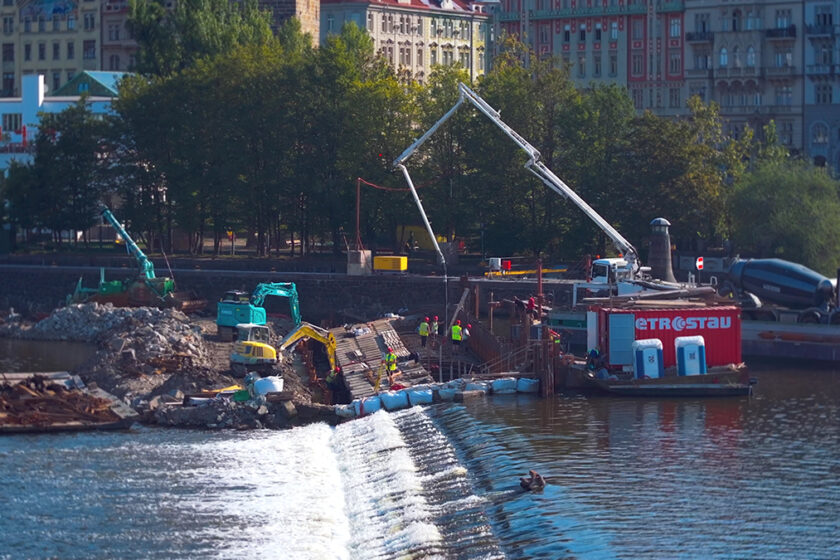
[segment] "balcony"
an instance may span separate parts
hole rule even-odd
[[[787,27],[768,29],[765,32],[765,36],[769,39],[787,40],[796,38],[796,25],[791,25]]]
[[[806,32],[809,36],[809,38],[826,37],[832,37],[835,33],[835,29],[833,25],[811,24],[806,25]]]
[[[684,1],[680,0],[665,0],[659,2],[657,6],[657,12],[661,13],[674,12],[684,12]]]
[[[765,68],[765,72],[768,78],[777,77],[787,77],[792,76],[796,74],[796,67],[791,65],[786,66],[771,66]]]
[[[694,32],[686,32],[686,42],[712,42],[714,38],[714,32],[708,31],[698,31]]]
[[[808,65],[806,68],[808,75],[813,76],[824,76],[826,77],[831,76],[837,73],[838,69],[837,65],[829,64],[819,64],[815,65]]]
[[[686,69],[685,73],[687,78],[698,78],[711,79],[713,76],[713,70],[706,68],[701,68],[699,69]]]

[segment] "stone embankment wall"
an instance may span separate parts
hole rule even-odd
[[[349,277],[343,274],[264,271],[209,270],[201,268],[185,269],[174,268],[172,272],[179,290],[193,291],[197,297],[208,300],[208,311],[215,313],[215,303],[227,290],[238,289],[250,292],[259,282],[295,282],[299,294],[302,313],[305,319],[314,322],[329,320],[336,322],[352,320],[369,320],[382,313],[396,313],[403,309],[443,315],[444,283],[441,277],[385,275],[362,277]],[[99,269],[88,267],[0,264],[0,309],[12,308],[26,315],[48,312],[63,304],[68,294],[72,293],[80,276],[85,287],[95,287],[99,281]],[[536,281],[519,279],[486,281],[482,279],[469,279],[465,285],[479,287],[480,306],[484,312],[491,291],[496,301],[515,297],[526,299],[537,291]],[[569,290],[568,283],[550,282],[544,285],[544,293],[556,303],[567,301]],[[450,306],[458,302],[465,286],[464,280],[450,278],[448,285]],[[108,268],[105,273],[108,280],[128,278],[135,272],[130,268]],[[288,312],[284,302],[272,303],[270,297],[266,304],[269,311]],[[471,293],[467,304],[473,309],[475,297]],[[168,275],[167,269],[159,269],[159,276]]]

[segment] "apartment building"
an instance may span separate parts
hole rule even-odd
[[[388,58],[397,70],[409,71],[416,80],[423,84],[433,65],[457,62],[469,71],[472,79],[486,72],[488,61],[487,51],[490,41],[490,18],[485,9],[485,4],[477,2],[469,3],[459,0],[321,0],[321,44],[331,34],[337,34],[346,22],[355,22],[357,26],[368,31],[377,50]]]
[[[718,102],[729,133],[736,138],[747,124],[760,135],[763,127],[771,120],[775,121],[780,140],[795,152],[803,150],[803,101],[804,91],[802,2],[772,0],[752,1],[685,0],[685,16],[688,27],[686,37],[689,53],[689,68],[686,73],[686,95],[698,95],[705,100]]]
[[[804,4],[804,67],[805,71],[804,90],[804,142],[806,151],[817,164],[827,164],[840,171],[840,86],[837,81],[840,76],[840,61],[837,36],[840,31],[837,18],[840,13],[840,2],[836,0],[806,0]]]
[[[649,109],[661,115],[676,115],[681,113],[685,104],[684,91],[684,77],[685,59],[683,9],[683,1],[643,0],[501,0],[496,21],[498,32],[513,35],[528,44],[538,56],[559,56],[570,66],[572,79],[581,87],[597,82],[615,83],[627,87],[637,109]]]

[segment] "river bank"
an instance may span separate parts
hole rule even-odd
[[[317,402],[308,383],[304,382],[289,361],[279,363],[277,370],[284,379],[285,391],[292,399],[278,404],[256,400],[239,403],[222,400],[200,407],[180,407],[186,395],[240,384],[242,380],[232,377],[229,365],[231,345],[217,339],[214,319],[197,315],[189,316],[177,310],[150,308],[122,308],[92,303],[59,308],[38,322],[28,321],[7,312],[0,314],[4,319],[0,327],[0,337],[11,339],[88,343],[95,348],[90,357],[69,370],[89,385],[93,384],[116,396],[139,413],[143,423],[167,426],[244,429],[265,427],[284,428],[316,421],[338,422],[332,407]],[[277,338],[285,333],[275,332]]]

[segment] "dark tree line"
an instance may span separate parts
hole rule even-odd
[[[223,0],[189,0],[168,14],[155,0],[133,2],[131,26],[140,45],[137,74],[122,81],[112,117],[93,116],[84,100],[62,113],[42,116],[33,164],[12,166],[3,186],[9,220],[21,229],[81,230],[95,223],[97,201],[120,198],[120,217],[152,247],[170,250],[174,231],[187,232],[191,252],[201,253],[204,239],[213,239],[216,253],[229,229],[248,235],[258,255],[277,254],[291,246],[305,254],[317,238],[339,251],[355,225],[356,177],[393,188],[406,186],[389,163],[452,107],[458,96],[457,82],[469,83],[466,72],[457,66],[435,68],[422,86],[398,73],[377,54],[367,33],[350,24],[317,50],[293,19],[273,37],[266,16],[249,3],[231,4]],[[787,258],[824,270],[834,267],[823,258],[838,253],[838,183],[824,170],[790,159],[769,128],[761,145],[748,130],[738,142],[724,136],[716,106],[690,99],[691,118],[671,120],[636,113],[624,88],[600,85],[576,90],[562,61],[525,56],[523,45],[507,40],[491,72],[470,86],[499,111],[505,122],[541,151],[542,161],[636,246],[642,249],[652,218],[667,217],[679,242],[731,240],[741,253]],[[609,241],[585,215],[523,168],[527,156],[489,119],[465,104],[407,163],[437,234],[451,239],[483,237],[488,255],[541,254],[570,260],[586,253],[610,254]],[[398,226],[421,223],[409,193],[366,189],[361,195],[362,238],[367,242],[393,247]]]

